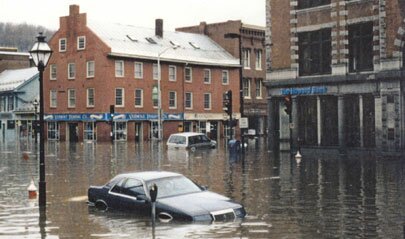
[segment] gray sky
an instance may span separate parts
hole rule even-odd
[[[0,22],[25,23],[44,26],[56,31],[59,27],[59,17],[68,15],[70,4],[79,4],[81,13],[87,13],[87,18],[102,22],[112,22],[153,28],[156,17],[164,19],[164,29],[172,31],[177,27],[197,25],[202,21],[209,23],[220,22],[230,20],[241,20],[245,23],[254,25],[265,26],[265,0],[114,0],[6,0],[0,0]]]

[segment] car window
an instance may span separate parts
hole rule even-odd
[[[185,144],[186,142],[186,138],[183,136],[174,135],[170,137],[169,141],[170,143],[179,144]]]
[[[168,197],[185,194],[199,192],[201,191],[201,188],[189,179],[183,176],[178,176],[174,177],[171,177],[163,178],[147,182],[148,188],[152,187],[151,186],[151,185],[156,184],[158,188],[158,193],[157,197],[160,198]]]
[[[125,178],[121,179],[111,190],[111,192],[120,193],[122,192],[122,187],[125,180]]]
[[[206,135],[202,135],[201,137],[203,142],[210,142],[210,140]]]
[[[198,143],[199,139],[198,141],[198,136],[193,136],[189,137],[189,145],[192,145]]]
[[[129,178],[130,179],[127,179],[123,188],[122,193],[129,196],[133,196],[136,197],[140,195],[145,195],[145,193],[142,182],[138,180]]]

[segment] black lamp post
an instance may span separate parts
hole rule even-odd
[[[48,45],[45,40],[46,37],[42,35],[42,32],[40,32],[35,43],[30,52],[30,54],[34,63],[37,67],[39,72],[39,101],[40,113],[39,117],[40,133],[40,150],[39,173],[39,207],[43,209],[46,205],[46,192],[45,169],[45,165],[44,142],[44,110],[43,87],[43,72],[52,54],[52,51]]]
[[[224,38],[233,39],[238,39],[239,47],[238,45],[240,65],[239,74],[240,94],[240,110],[241,118],[244,117],[244,104],[243,85],[243,74],[242,69],[243,69],[242,50],[242,37],[240,33],[226,33],[225,35],[224,33]],[[241,130],[241,138],[242,152],[244,152],[244,134],[243,129],[239,129]]]
[[[34,132],[35,148],[37,144],[37,124],[38,126],[37,121],[37,111],[39,103],[36,98],[33,103],[34,109]]]

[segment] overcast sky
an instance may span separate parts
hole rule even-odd
[[[59,27],[59,17],[68,15],[69,11],[69,5],[76,4],[80,6],[80,13],[87,13],[87,18],[97,21],[119,23],[153,28],[157,17],[164,19],[164,29],[172,31],[177,27],[197,25],[202,21],[209,23],[220,22],[230,20],[242,20],[243,23],[256,25],[265,26],[265,0],[0,0],[0,22],[25,23],[44,26],[56,31]]]

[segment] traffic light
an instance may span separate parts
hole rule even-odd
[[[224,93],[223,102],[223,109],[228,115],[232,115],[232,92],[233,91],[229,90]]]
[[[285,107],[284,111],[285,111],[287,115],[291,115],[291,110],[292,104],[291,95],[288,95],[284,97],[284,103]]]

